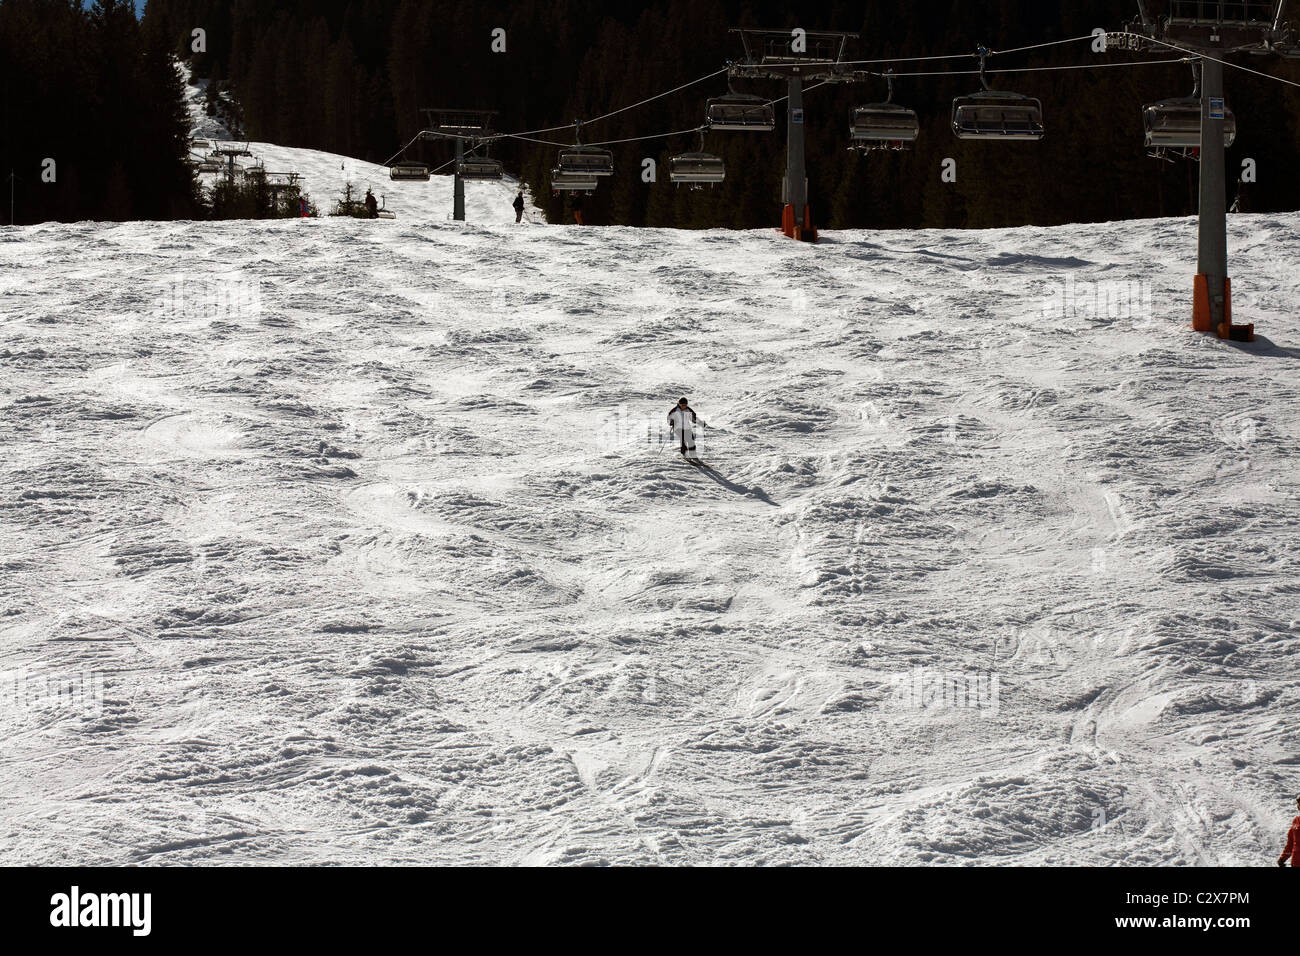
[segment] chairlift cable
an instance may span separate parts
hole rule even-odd
[[[725,67],[673,88],[624,107],[597,116],[593,118],[581,121],[583,125],[597,122],[657,100],[728,72],[728,68]],[[515,138],[524,139],[533,134],[562,131],[573,128],[571,123],[559,126],[511,133],[496,134],[501,138]],[[549,143],[553,145],[571,145],[560,143]],[[549,142],[541,140],[529,140],[536,142]]]
[[[1108,68],[1116,67],[1186,63],[1188,59],[1183,57],[1158,60],[1128,61],[1113,63],[1102,63],[1026,68],[1006,68],[986,71],[990,73],[1009,73],[1042,72]]]
[[[1103,63],[1068,65],[1064,66],[1007,68],[986,70],[987,74],[1027,73],[1095,69],[1132,66],[1161,65],[1188,62],[1185,57],[1156,60],[1128,61],[1114,63]],[[977,70],[947,71],[928,71],[909,73],[895,73],[894,77],[978,76],[981,71]],[[872,75],[884,77],[884,73],[873,73]]]
[[[500,138],[504,138],[517,139],[528,142],[552,146],[565,147],[573,145],[569,143],[539,139],[521,134],[500,134]]]
[[[893,63],[921,62],[963,59],[967,59],[973,54],[965,53],[960,54],[928,56],[905,58],[886,58],[880,59],[839,61],[843,65],[867,65]],[[1093,34],[1004,50],[997,50],[989,49],[989,56],[1005,55],[1094,39]]]
[[[697,133],[707,129],[707,126],[703,125],[688,129],[638,137],[590,143],[585,145],[596,146],[605,146],[653,139],[664,138],[691,133]]]
[[[584,125],[600,121],[672,94],[730,71],[726,66],[724,68],[691,81],[664,92],[630,105],[596,117],[592,119],[583,121]]]
[[[1004,50],[988,50],[991,56],[1010,54],[1040,49],[1055,46],[1096,39],[1094,35],[1090,34],[1058,41],[1052,41],[1044,43]]]

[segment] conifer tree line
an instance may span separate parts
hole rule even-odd
[[[130,0],[101,0],[84,6],[76,0],[0,0],[0,178],[3,182],[0,222],[9,223],[10,171],[14,173],[15,217],[17,222],[194,218],[200,212],[198,188],[187,164],[189,126],[182,83],[172,63],[174,44],[171,37],[151,36],[140,26]]]
[[[26,147],[34,126],[53,138],[71,112],[103,129],[127,129],[108,155],[95,155],[77,195],[81,217],[103,214],[110,193],[140,216],[180,215],[194,192],[172,143],[157,145],[131,123],[165,126],[180,102],[157,51],[170,51],[238,102],[245,134],[255,140],[327,150],[375,162],[386,161],[422,127],[421,107],[496,109],[496,128],[508,132],[563,125],[622,107],[721,68],[742,53],[731,26],[859,32],[846,53],[853,60],[972,52],[982,43],[997,51],[1118,28],[1137,13],[1133,0],[873,0],[795,4],[753,0],[150,0],[137,29],[120,22],[124,4],[101,0],[86,14],[71,0],[0,0],[0,51],[18,50],[18,65],[0,64],[0,74],[23,89],[12,107]],[[824,86],[806,93],[807,159],[813,217],[822,228],[1001,227],[1193,214],[1196,207],[1196,164],[1159,162],[1144,155],[1140,109],[1144,103],[1192,93],[1192,71],[1186,64],[1154,65],[1155,56],[1118,52],[1096,54],[1083,42],[992,59],[991,69],[1143,60],[1140,67],[992,75],[993,85],[1042,98],[1047,132],[1042,143],[960,142],[950,132],[951,100],[980,88],[977,75],[899,78],[894,100],[919,112],[922,135],[913,152],[860,154],[848,149],[852,109],[886,97],[885,81]],[[778,222],[785,147],[784,103],[772,134],[710,132],[704,146],[727,162],[727,182],[701,191],[668,183],[668,158],[699,146],[695,134],[614,146],[617,173],[583,203],[587,223],[690,227],[762,228]],[[1228,155],[1230,179],[1246,157],[1256,161],[1259,181],[1242,189],[1243,210],[1258,212],[1300,209],[1300,181],[1292,174],[1300,148],[1300,90],[1229,68],[1226,94],[1238,117],[1239,137]],[[726,77],[718,77],[583,129],[584,141],[618,140],[702,125],[706,98],[727,92]],[[557,146],[505,139],[492,152],[529,185],[554,222],[565,217],[565,200],[552,198],[547,185]],[[20,21],[48,16],[65,25],[40,24],[38,36],[63,44],[58,66],[41,64]],[[1300,81],[1297,62],[1244,56],[1245,65]],[[405,157],[438,165],[452,157],[450,145],[417,143]],[[975,56],[965,60],[896,66],[897,72],[975,69]],[[736,90],[779,98],[786,90],[778,81],[736,81]],[[135,45],[105,60],[108,20]],[[640,174],[645,157],[657,160],[658,182],[645,183]],[[941,180],[942,162],[956,159],[956,183]],[[493,30],[505,30],[506,52],[492,52]],[[195,28],[205,30],[206,51],[191,50]],[[571,142],[568,129],[536,138]],[[44,211],[44,218],[69,218],[59,207]],[[112,118],[92,105],[109,99]],[[42,75],[37,97],[28,71]],[[100,49],[99,59],[73,51]]]

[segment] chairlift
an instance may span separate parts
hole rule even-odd
[[[221,164],[213,162],[205,161],[197,164],[196,169],[199,174],[213,174],[220,173],[222,169]]]
[[[603,148],[584,146],[576,146],[559,150],[558,169],[570,173],[581,174],[591,177],[613,175],[613,152]]]
[[[551,187],[554,192],[580,192],[591,194],[597,187],[597,180],[595,176],[587,172],[554,168],[551,172]]]
[[[1200,99],[1178,98],[1160,101],[1143,107],[1145,145],[1149,148],[1199,148],[1201,144],[1202,105]],[[1237,130],[1235,115],[1232,110],[1225,107],[1224,118],[1224,146],[1230,148],[1235,142]]]
[[[504,178],[503,165],[501,161],[487,156],[476,156],[471,154],[464,156],[457,166],[457,173],[463,180],[474,181],[498,181]]]
[[[670,161],[670,181],[677,184],[685,183],[697,186],[719,184],[725,181],[725,163],[720,157],[704,152],[692,152],[673,157]]]
[[[704,130],[700,129],[700,147],[698,151],[681,154],[670,159],[670,181],[678,185],[687,184],[696,189],[724,182],[725,178],[725,163],[720,157],[704,152]]]
[[[581,141],[581,121],[575,121],[575,146],[563,148],[559,151],[557,169],[563,173],[568,173],[584,180],[594,177],[612,176],[614,169],[614,158],[611,150],[593,146],[582,146]]]
[[[430,171],[426,164],[407,162],[399,162],[390,167],[390,180],[404,182],[421,181],[428,182],[431,177]]]
[[[888,97],[883,103],[868,104],[858,108],[854,112],[850,135],[853,148],[865,151],[885,149],[901,150],[910,148],[919,136],[919,121],[916,113],[912,110],[893,103],[893,71],[886,73],[888,84]]]
[[[1170,151],[1185,158],[1198,159],[1202,140],[1202,104],[1200,94],[1200,73],[1195,62],[1192,66],[1195,84],[1191,97],[1166,99],[1143,107],[1144,141],[1154,158],[1166,159]],[[1224,145],[1229,148],[1235,143],[1237,128],[1235,114],[1225,106],[1224,117]]]
[[[706,109],[706,122],[709,127],[716,130],[765,132],[775,129],[775,112],[772,102],[763,97],[750,94],[738,94],[732,88],[729,74],[728,79],[728,93],[724,96],[708,99]]]
[[[986,74],[986,63],[989,51],[981,46],[978,54],[980,58],[980,76],[983,90],[969,96],[956,98],[953,103],[952,126],[956,138],[966,140],[1015,141],[1040,141],[1044,135],[1042,107],[1040,100],[1017,93],[992,90],[988,85]]]

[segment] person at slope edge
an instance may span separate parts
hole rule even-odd
[[[378,219],[378,203],[371,190],[367,189],[364,202],[367,213],[369,219]]]
[[[523,192],[521,188],[513,202],[513,207],[516,214],[516,223],[521,223],[525,206]]]
[[[1300,867],[1300,815],[1293,819],[1289,829],[1285,848],[1278,860],[1278,866],[1285,867],[1289,860],[1291,867]],[[1296,801],[1298,811],[1300,811],[1300,795]]]
[[[695,411],[689,407],[688,399],[683,396],[668,415],[671,431],[680,441],[680,453],[689,460],[698,460],[695,441],[695,424],[705,424],[698,421]]]

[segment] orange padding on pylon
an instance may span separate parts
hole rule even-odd
[[[1193,329],[1202,332],[1214,331],[1218,338],[1239,341],[1255,341],[1254,324],[1234,325],[1232,321],[1231,288],[1231,278],[1224,278],[1224,321],[1216,327],[1212,327],[1209,298],[1208,279],[1203,273],[1195,276],[1194,314]]]
[[[1212,331],[1208,284],[1208,277],[1204,274],[1196,274],[1194,282],[1194,306],[1193,329],[1197,331],[1206,332]]]

